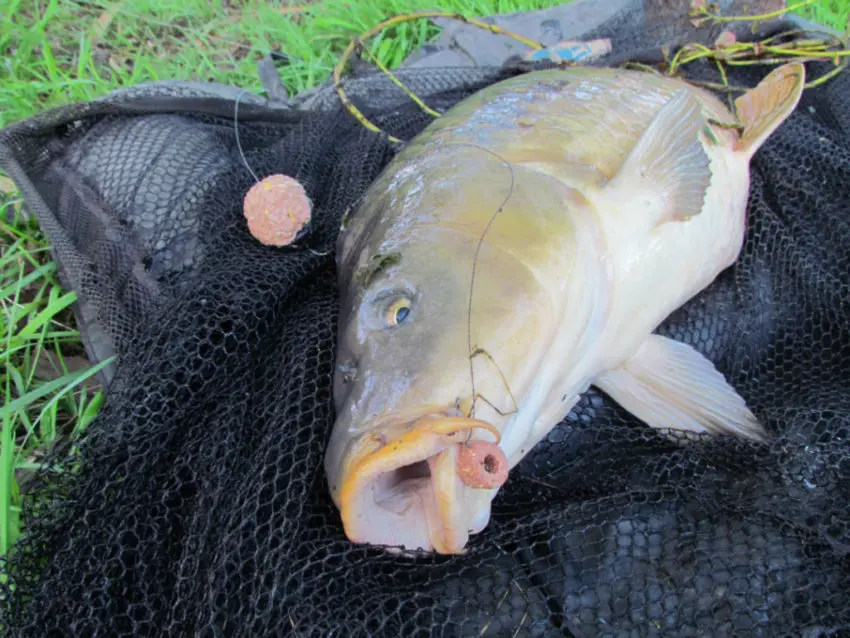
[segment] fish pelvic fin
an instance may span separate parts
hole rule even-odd
[[[747,406],[744,400],[728,383],[724,377],[708,359],[688,345],[659,335],[651,334],[633,356],[620,366],[597,377],[592,383],[624,408],[653,428],[680,430],[718,435],[733,435],[761,442],[768,440],[767,433]]]
[[[780,66],[765,77],[757,86],[735,100],[735,106],[738,117],[744,127],[736,149],[751,158],[768,138],[788,118],[798,105],[805,85],[806,73],[804,63],[794,62]]]
[[[647,216],[652,227],[670,221],[685,221],[702,212],[706,194],[712,179],[710,161],[700,137],[707,127],[707,122],[702,113],[701,103],[690,90],[680,90],[657,113],[626,158],[618,172],[605,189],[619,206]]]

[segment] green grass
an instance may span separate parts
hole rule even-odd
[[[293,62],[280,70],[285,85],[293,94],[325,81],[347,41],[386,17],[402,12],[435,9],[483,15],[559,5],[561,0],[300,0],[291,2],[208,2],[204,0],[142,0],[117,2],[65,0],[5,0],[0,35],[3,64],[0,68],[0,127],[54,106],[93,99],[113,89],[152,80],[179,79],[223,82],[261,92],[255,62],[270,50],[289,54]],[[75,295],[60,290],[44,237],[35,224],[20,219],[21,200],[9,178],[0,175],[0,219],[6,220],[9,212],[17,213],[13,222],[0,221],[0,306],[0,337],[4,342],[0,363],[3,379],[2,431],[0,435],[0,556],[6,553],[21,532],[20,513],[26,476],[56,441],[86,427],[97,414],[104,397],[85,359],[69,306]],[[394,67],[418,44],[439,32],[422,21],[400,27],[387,36],[376,40],[372,48],[384,63]],[[843,30],[850,14],[850,0],[824,0],[800,11],[805,16]]]
[[[85,427],[95,416],[104,396],[90,381],[100,367],[91,367],[85,359],[69,307],[76,297],[73,293],[61,291],[54,278],[55,266],[50,260],[46,243],[34,224],[15,220],[10,224],[5,221],[5,213],[19,202],[12,200],[0,208],[0,240],[3,250],[0,260],[0,304],[3,310],[0,325],[3,342],[0,364],[4,374],[3,401],[0,436],[0,555],[5,554],[20,533],[21,477],[34,469],[46,446],[51,445],[59,436]]]
[[[850,0],[819,0],[810,6],[796,12],[809,19],[829,26],[840,31],[850,31]],[[788,2],[788,6],[792,6],[799,3],[793,0]]]

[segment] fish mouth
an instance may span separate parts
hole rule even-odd
[[[470,535],[479,531],[488,523],[490,501],[507,476],[507,459],[498,447],[500,432],[489,423],[466,417],[434,415],[417,419],[405,433],[392,440],[380,432],[372,432],[353,454],[343,475],[339,503],[346,536],[353,542],[451,554],[463,553]],[[483,439],[489,434],[495,439],[495,443]]]

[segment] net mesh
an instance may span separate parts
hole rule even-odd
[[[6,566],[0,626],[13,636],[546,636],[850,636],[850,77],[844,74],[805,93],[800,107],[754,157],[747,240],[739,260],[702,293],[670,317],[658,331],[695,346],[725,374],[774,437],[766,446],[723,437],[678,447],[593,389],[558,427],[526,457],[496,498],[489,527],[471,540],[466,555],[398,557],[347,542],[327,491],[321,462],[333,419],[331,391],[338,303],[333,248],[340,220],[394,154],[396,148],[336,107],[302,113],[245,102],[239,106],[239,138],[245,159],[258,176],[283,172],[299,179],[315,205],[311,231],[300,249],[269,249],[251,239],[242,216],[242,196],[254,182],[235,141],[233,100],[157,89],[59,109],[7,129],[0,140],[0,162],[16,181],[52,243],[66,285],[76,290],[103,338],[89,350],[118,354],[108,400],[78,445],[40,474],[26,513],[27,533]],[[387,132],[407,140],[431,120],[385,80],[369,78],[352,92],[360,109]],[[443,109],[514,69],[426,70],[403,76],[432,108]],[[729,82],[753,87],[769,67],[729,69]],[[687,71],[692,79],[719,81],[716,68],[696,64]],[[808,63],[810,78],[833,67]],[[80,463],[73,473],[58,465],[72,458]]]

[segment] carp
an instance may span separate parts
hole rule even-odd
[[[334,394],[336,418],[325,456],[326,475],[347,536],[352,542],[448,554],[463,553],[471,537],[488,526],[492,502],[511,469],[564,418],[592,384],[650,427],[765,440],[768,436],[742,398],[710,361],[691,346],[653,333],[671,313],[699,293],[738,258],[745,235],[751,157],[797,107],[806,79],[802,63],[781,65],[735,102],[734,112],[711,92],[677,78],[635,70],[582,67],[532,72],[491,85],[455,105],[408,143],[373,182],[341,230],[336,251],[340,299]]]

